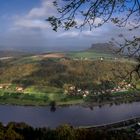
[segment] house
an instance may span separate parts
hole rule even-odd
[[[103,61],[104,60],[103,57],[100,57],[100,60]]]
[[[140,126],[140,122],[136,123]]]
[[[116,91],[114,90],[113,88],[111,91],[112,93]]]
[[[16,87],[16,91],[21,92],[23,92],[23,88],[21,87]]]
[[[131,84],[128,84],[128,87],[132,87]]]
[[[78,89],[77,91],[78,93],[81,92],[81,89]]]
[[[87,95],[89,95],[89,91],[87,90],[86,90],[83,92]]]
[[[6,83],[4,84],[0,84],[0,89],[8,89],[11,84],[10,83]]]
[[[125,86],[124,88],[123,86],[122,90],[126,90]]]
[[[102,94],[105,94],[105,91],[102,90]]]
[[[119,90],[117,87],[116,89],[117,93]]]
[[[75,90],[75,86],[71,86],[70,88],[69,86],[69,90]]]
[[[86,97],[88,96],[85,94],[83,94],[84,99]]]

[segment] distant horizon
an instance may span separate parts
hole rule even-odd
[[[91,47],[91,45],[89,46],[77,46],[79,47],[75,46],[68,46],[70,47],[66,46],[48,46],[50,47],[42,46],[25,46],[27,47],[23,46],[16,46],[12,47],[8,46],[0,45],[0,51],[14,51],[25,52],[29,52],[27,51],[32,52],[39,52],[50,51],[54,52],[52,51],[56,52],[57,50],[57,52],[66,51],[78,51],[87,49]]]
[[[53,31],[51,26],[50,25],[45,19],[51,16],[56,14],[56,7],[54,7],[51,0],[32,0],[28,1],[22,0],[5,0],[1,0],[0,5],[0,40],[0,48],[10,49],[26,50],[25,48],[27,48],[27,50],[39,50],[41,51],[48,47],[48,48],[55,51],[56,47],[60,46],[60,48],[62,48],[66,50],[71,50],[71,48],[75,50],[89,47],[93,43],[97,43],[108,42],[112,39],[110,38],[114,38],[119,41],[120,41],[118,35],[122,33],[123,31],[124,36],[128,37],[130,36],[130,32],[128,32],[127,28],[120,28],[111,23],[108,23],[103,26],[99,28],[95,28],[91,31],[86,27],[84,28],[82,32],[79,30],[74,28],[70,30],[66,31],[62,29],[59,29],[58,32]],[[140,34],[138,33],[140,32],[136,31],[134,33],[135,35]]]
[[[44,46],[15,46],[11,47],[13,46],[8,46],[0,45],[0,51],[11,51],[26,52],[37,52],[35,53],[40,52],[40,53],[43,52],[47,52],[45,51],[52,52],[58,52],[73,51],[81,51],[91,48],[93,44],[105,44],[110,42],[98,42],[94,43],[94,41],[92,44],[85,46],[48,46],[50,47]]]

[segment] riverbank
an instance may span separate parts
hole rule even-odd
[[[90,95],[86,97],[80,96],[71,96],[64,94],[62,90],[60,89],[52,89],[52,93],[50,88],[50,91],[46,92],[47,93],[36,91],[30,91],[23,93],[4,90],[0,90],[0,104],[18,105],[25,106],[47,106],[51,105],[52,102],[55,102],[55,105],[60,106],[73,105],[92,106],[90,107],[98,106],[102,106],[106,104],[110,104],[110,105],[114,104],[129,103],[133,102],[140,101],[140,92],[139,90],[131,91],[133,90],[129,91],[121,92],[110,94],[97,95],[97,96],[90,94]]]
[[[115,92],[111,94],[107,94],[96,96],[91,95],[91,96],[88,97],[84,100],[87,102],[85,102],[87,106],[102,106],[106,104],[114,105],[112,104],[118,105],[123,103],[127,103],[138,102],[140,101],[140,90],[129,90],[131,91],[119,92]]]
[[[34,91],[28,90],[24,92],[18,92],[7,90],[0,90],[0,104],[18,105],[25,106],[47,106],[51,105],[52,102],[56,102],[54,103],[59,106],[64,105],[70,105],[83,104],[84,102],[83,98],[81,96],[79,97],[73,97],[63,94],[63,91],[61,89],[51,88],[47,90],[49,91],[43,92],[41,92],[33,90]]]

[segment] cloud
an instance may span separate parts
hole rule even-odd
[[[71,31],[63,32],[58,35],[58,37],[62,38],[65,37],[69,38],[80,37],[91,37],[98,36],[99,33],[98,30],[91,31],[87,30],[85,30],[81,32],[75,29],[76,30]]]
[[[40,46],[49,47],[47,46],[52,46],[54,47],[59,46],[63,46],[67,47],[72,46],[79,46],[90,47],[91,44],[96,42],[105,42],[110,41],[111,37],[117,38],[117,36],[121,33],[122,33],[127,37],[132,35],[133,34],[129,32],[126,32],[126,28],[119,28],[114,25],[111,23],[106,24],[103,26],[99,28],[94,28],[91,32],[87,26],[81,31],[77,29],[73,29],[66,31],[64,31],[60,29],[58,32],[54,32],[51,27],[50,24],[45,21],[45,20],[48,16],[57,15],[57,12],[55,8],[52,3],[55,0],[39,0],[41,1],[40,5],[34,7],[25,13],[27,13],[28,14],[20,15],[12,15],[13,18],[8,20],[8,22],[7,22],[9,25],[7,29],[7,34],[4,35],[5,31],[4,32],[0,38],[0,42],[1,42],[10,46],[12,45],[15,46],[27,46],[36,47],[40,48]],[[82,18],[81,20],[79,16],[76,20],[78,24],[78,25],[82,24]],[[97,19],[95,24],[99,23],[101,19]],[[3,17],[6,18],[8,17]]]
[[[69,32],[64,32],[59,34],[58,37],[61,37],[59,38],[64,37],[70,37],[70,38],[79,36],[81,34],[77,31],[67,31]]]
[[[88,36],[93,36],[93,32],[91,31],[85,31],[84,30],[83,35]]]
[[[27,18],[34,18],[32,19],[37,18],[47,18],[49,16],[55,15],[57,13],[56,9],[53,4],[53,0],[42,0],[41,6],[37,8],[34,8],[28,13]]]
[[[33,30],[36,29],[42,30],[47,29],[51,29],[51,25],[47,22],[44,20],[48,17],[53,15],[54,16],[58,14],[56,8],[53,4],[53,1],[55,0],[41,0],[41,2],[40,6],[32,8],[26,15],[22,16],[17,16],[15,17],[14,28],[13,26],[11,30],[14,30],[25,29],[25,28],[30,30],[33,29]],[[60,37],[65,37],[63,36],[72,37],[79,36],[80,32],[74,30],[74,31],[61,32],[59,36]],[[82,31],[82,35],[87,36],[93,36],[93,33],[89,31],[88,32],[89,28],[85,27],[85,29],[83,29],[88,31]],[[76,21],[78,25],[81,25],[83,23],[82,19],[78,18],[77,17]],[[102,20],[98,18],[97,18],[95,22],[95,24],[97,24]]]
[[[48,24],[45,20],[45,19],[50,16],[53,15],[55,15],[57,12],[55,7],[54,7],[52,2],[54,1],[51,0],[42,0],[42,2],[40,6],[40,7],[33,8],[28,12],[29,13],[23,16],[18,16],[15,18],[14,27],[12,28],[16,29],[23,28],[36,29],[40,29],[44,30],[45,29],[50,28],[49,22]]]
[[[99,37],[105,35],[103,34],[107,34],[111,31],[109,30],[114,28],[110,26],[112,25],[107,26],[109,25],[107,25],[99,28],[95,28],[92,30],[91,31],[87,28],[86,28],[82,31],[77,30],[79,29],[74,29],[70,31],[60,32],[58,36],[58,37],[63,38],[63,37],[67,38],[65,37],[69,38],[80,37],[80,38],[84,37],[87,38],[85,37],[90,38],[88,37],[92,38],[97,37],[101,38]]]
[[[43,21],[36,19],[33,20],[29,19],[21,19],[15,22],[15,27],[16,27],[20,28],[18,27],[24,28],[37,29],[46,29],[50,27],[45,21]]]

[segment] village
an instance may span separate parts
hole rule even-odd
[[[75,86],[71,84],[68,84],[64,85],[64,93],[65,95],[74,96],[83,96],[83,98],[85,98],[89,95],[91,95],[89,94],[95,95],[110,94],[120,92],[125,92],[131,89],[134,89],[135,88],[134,85],[131,84],[126,82],[124,79],[122,82],[118,83],[118,85],[113,88],[107,89],[99,89],[101,90],[93,89],[92,90],[84,89],[80,88]],[[7,90],[11,88],[12,84],[10,83],[2,83],[4,84],[0,84],[0,90]],[[25,88],[22,86],[14,86],[13,90],[19,93],[24,93]]]
[[[64,91],[65,94],[72,96],[81,96],[82,94],[83,98],[85,98],[89,95],[91,94],[95,95],[110,94],[120,92],[125,92],[131,89],[134,89],[135,88],[134,85],[131,84],[126,82],[124,79],[122,82],[118,83],[119,84],[115,87],[111,89],[97,90],[92,89],[94,90],[88,90],[86,89],[84,90],[75,86],[71,85],[67,85],[67,86]]]
[[[13,85],[10,83],[3,83],[5,84],[0,84],[0,90],[4,90],[5,88],[5,90],[11,88],[9,87]],[[17,86],[13,89],[17,92],[18,92],[22,93],[24,90],[24,88],[20,86]]]

